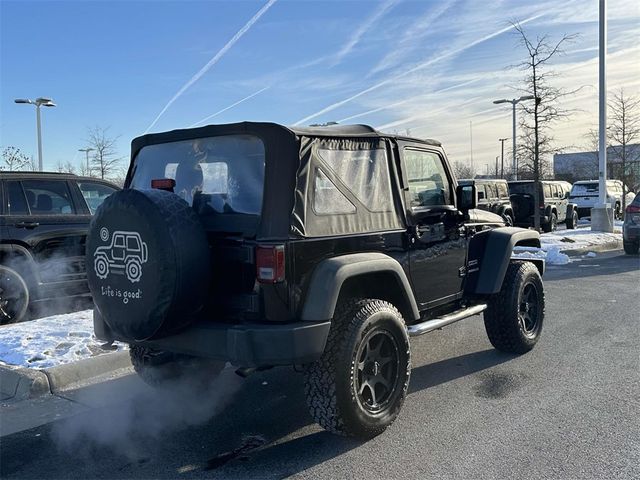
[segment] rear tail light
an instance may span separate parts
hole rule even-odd
[[[160,179],[151,179],[151,189],[157,189],[171,192],[172,193],[174,192],[174,188],[176,184],[175,180],[170,178],[164,178]]]
[[[629,213],[640,213],[640,206],[636,205],[628,205],[626,209],[626,212]]]
[[[256,246],[256,272],[257,280],[262,283],[275,283],[283,281],[285,277],[285,262],[284,245],[272,245],[268,246]]]

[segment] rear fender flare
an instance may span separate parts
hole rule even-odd
[[[395,285],[389,286],[400,289],[401,297],[407,306],[406,310],[414,317],[406,320],[414,321],[420,318],[418,307],[409,281],[402,267],[398,261],[385,254],[377,252],[344,255],[327,259],[321,262],[315,269],[311,277],[302,309],[301,320],[306,321],[324,321],[332,319],[344,282],[359,276],[373,275],[382,273],[387,274],[395,280]]]
[[[481,295],[499,293],[515,246],[540,247],[540,234],[533,230],[511,227],[501,227],[496,229],[482,231],[472,237],[469,247],[468,262],[468,274],[465,286],[465,293]],[[538,268],[541,274],[544,274],[544,260],[532,260]]]

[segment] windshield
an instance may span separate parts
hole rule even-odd
[[[153,179],[172,178],[176,183],[174,192],[190,204],[200,215],[234,213],[260,215],[262,207],[265,161],[264,145],[260,139],[251,135],[228,135],[151,145],[142,148],[136,157],[134,174],[131,183],[131,188],[140,189],[149,189]]]
[[[578,184],[574,184],[571,191],[571,196],[597,196],[599,192],[599,185],[596,181],[592,183]]]

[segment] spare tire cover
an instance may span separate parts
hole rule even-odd
[[[87,239],[86,261],[89,286],[96,306],[107,324],[117,338],[133,341],[155,338],[175,331],[190,323],[204,304],[209,283],[209,249],[205,233],[198,217],[191,207],[177,195],[166,191],[125,189],[109,196],[98,209],[91,223]]]

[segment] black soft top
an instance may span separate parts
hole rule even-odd
[[[261,138],[265,148],[265,176],[262,215],[256,236],[261,239],[282,239],[292,234],[300,236],[318,236],[347,233],[358,233],[393,229],[401,227],[401,221],[393,205],[383,212],[370,211],[348,192],[343,192],[358,209],[356,214],[332,215],[317,215],[308,204],[308,190],[317,169],[322,161],[315,152],[317,145],[332,149],[346,149],[351,150],[380,148],[390,140],[399,140],[439,147],[440,143],[434,140],[424,140],[382,133],[367,125],[334,125],[328,126],[290,127],[268,122],[244,122],[240,123],[215,125],[143,135],[132,140],[131,162],[124,188],[130,185],[135,159],[139,151],[147,145],[159,144],[225,135],[251,135]],[[328,168],[322,171],[327,174]]]
[[[305,126],[286,126],[270,122],[242,122],[229,124],[209,125],[196,128],[174,130],[166,132],[148,134],[135,138],[132,142],[131,158],[133,159],[140,149],[147,145],[221,135],[245,133],[257,134],[261,136],[274,136],[279,134],[283,136],[334,137],[383,138],[391,138],[415,142],[435,146],[442,146],[439,141],[431,139],[420,139],[400,135],[383,133],[368,125],[359,124],[351,125]]]

